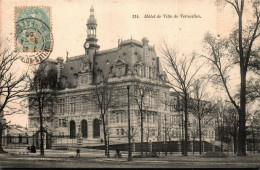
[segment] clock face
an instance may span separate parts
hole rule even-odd
[[[89,48],[89,43],[86,43],[85,47],[88,48]]]

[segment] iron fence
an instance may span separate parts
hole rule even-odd
[[[62,150],[74,148],[79,147],[84,148],[90,150],[104,150],[105,147],[102,139],[93,139],[83,138],[81,145],[79,145],[76,138],[72,138],[69,136],[62,136],[46,135],[44,138],[44,148],[49,149],[58,149]],[[4,148],[25,148],[29,146],[35,145],[39,150],[40,144],[40,139],[37,135],[29,136],[13,136],[9,135],[7,136],[3,136],[2,143]],[[184,141],[170,141],[166,142],[143,142],[143,152],[173,152],[171,153],[178,152],[183,152],[184,148]],[[217,151],[221,151],[220,146],[215,146],[208,142],[203,141],[202,152]],[[117,148],[122,151],[128,151],[128,143],[113,143],[111,142],[109,146],[109,150],[116,150]],[[260,144],[259,140],[254,143],[249,141],[247,144],[246,148],[248,152],[260,152]],[[188,152],[199,153],[199,141],[188,141]],[[141,152],[141,143],[131,143],[133,152]],[[228,148],[224,148],[224,152],[233,152],[233,146],[228,144]]]

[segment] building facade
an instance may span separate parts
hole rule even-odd
[[[44,123],[45,129],[55,135],[66,136],[73,139],[77,134],[81,134],[83,138],[83,143],[102,143],[103,137],[103,130],[100,115],[100,107],[89,99],[90,94],[98,87],[107,86],[113,87],[113,91],[114,97],[112,102],[117,106],[109,108],[105,116],[107,131],[111,142],[118,143],[123,142],[127,142],[128,118],[128,95],[127,86],[129,86],[130,102],[130,111],[132,139],[133,142],[140,142],[140,108],[138,104],[140,100],[133,97],[137,92],[137,88],[151,87],[151,90],[143,96],[143,107],[142,107],[144,131],[144,142],[151,141],[180,140],[182,136],[182,128],[180,124],[180,113],[177,109],[178,100],[178,96],[170,92],[171,87],[168,82],[167,77],[162,68],[159,58],[156,54],[154,46],[149,45],[148,38],[143,38],[141,42],[133,39],[125,40],[118,40],[118,47],[109,50],[99,51],[97,35],[97,22],[94,15],[93,6],[90,10],[90,16],[87,23],[87,37],[84,44],[85,54],[73,57],[66,57],[66,60],[60,57],[55,60],[47,60],[48,69],[54,70],[56,74],[59,89],[56,101],[52,107],[44,110],[46,113],[50,109],[54,111],[54,118],[50,121]],[[29,128],[31,132],[37,132],[38,128],[39,116],[32,107],[29,111]],[[167,101],[171,100],[171,105]]]

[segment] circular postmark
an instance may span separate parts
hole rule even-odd
[[[15,35],[15,50],[20,53],[20,57],[23,62],[31,64],[38,64],[49,57],[50,53],[52,52],[53,44],[53,38],[51,33],[50,20],[50,7],[16,7],[16,18]]]

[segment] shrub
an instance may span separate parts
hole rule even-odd
[[[202,157],[209,158],[224,158],[228,156],[229,155],[227,155],[222,152],[209,152],[205,153]]]
[[[143,156],[139,155],[134,155],[133,158],[143,158],[156,157],[160,157],[155,153],[157,152],[152,152],[150,153],[146,154],[148,155],[144,154]]]

